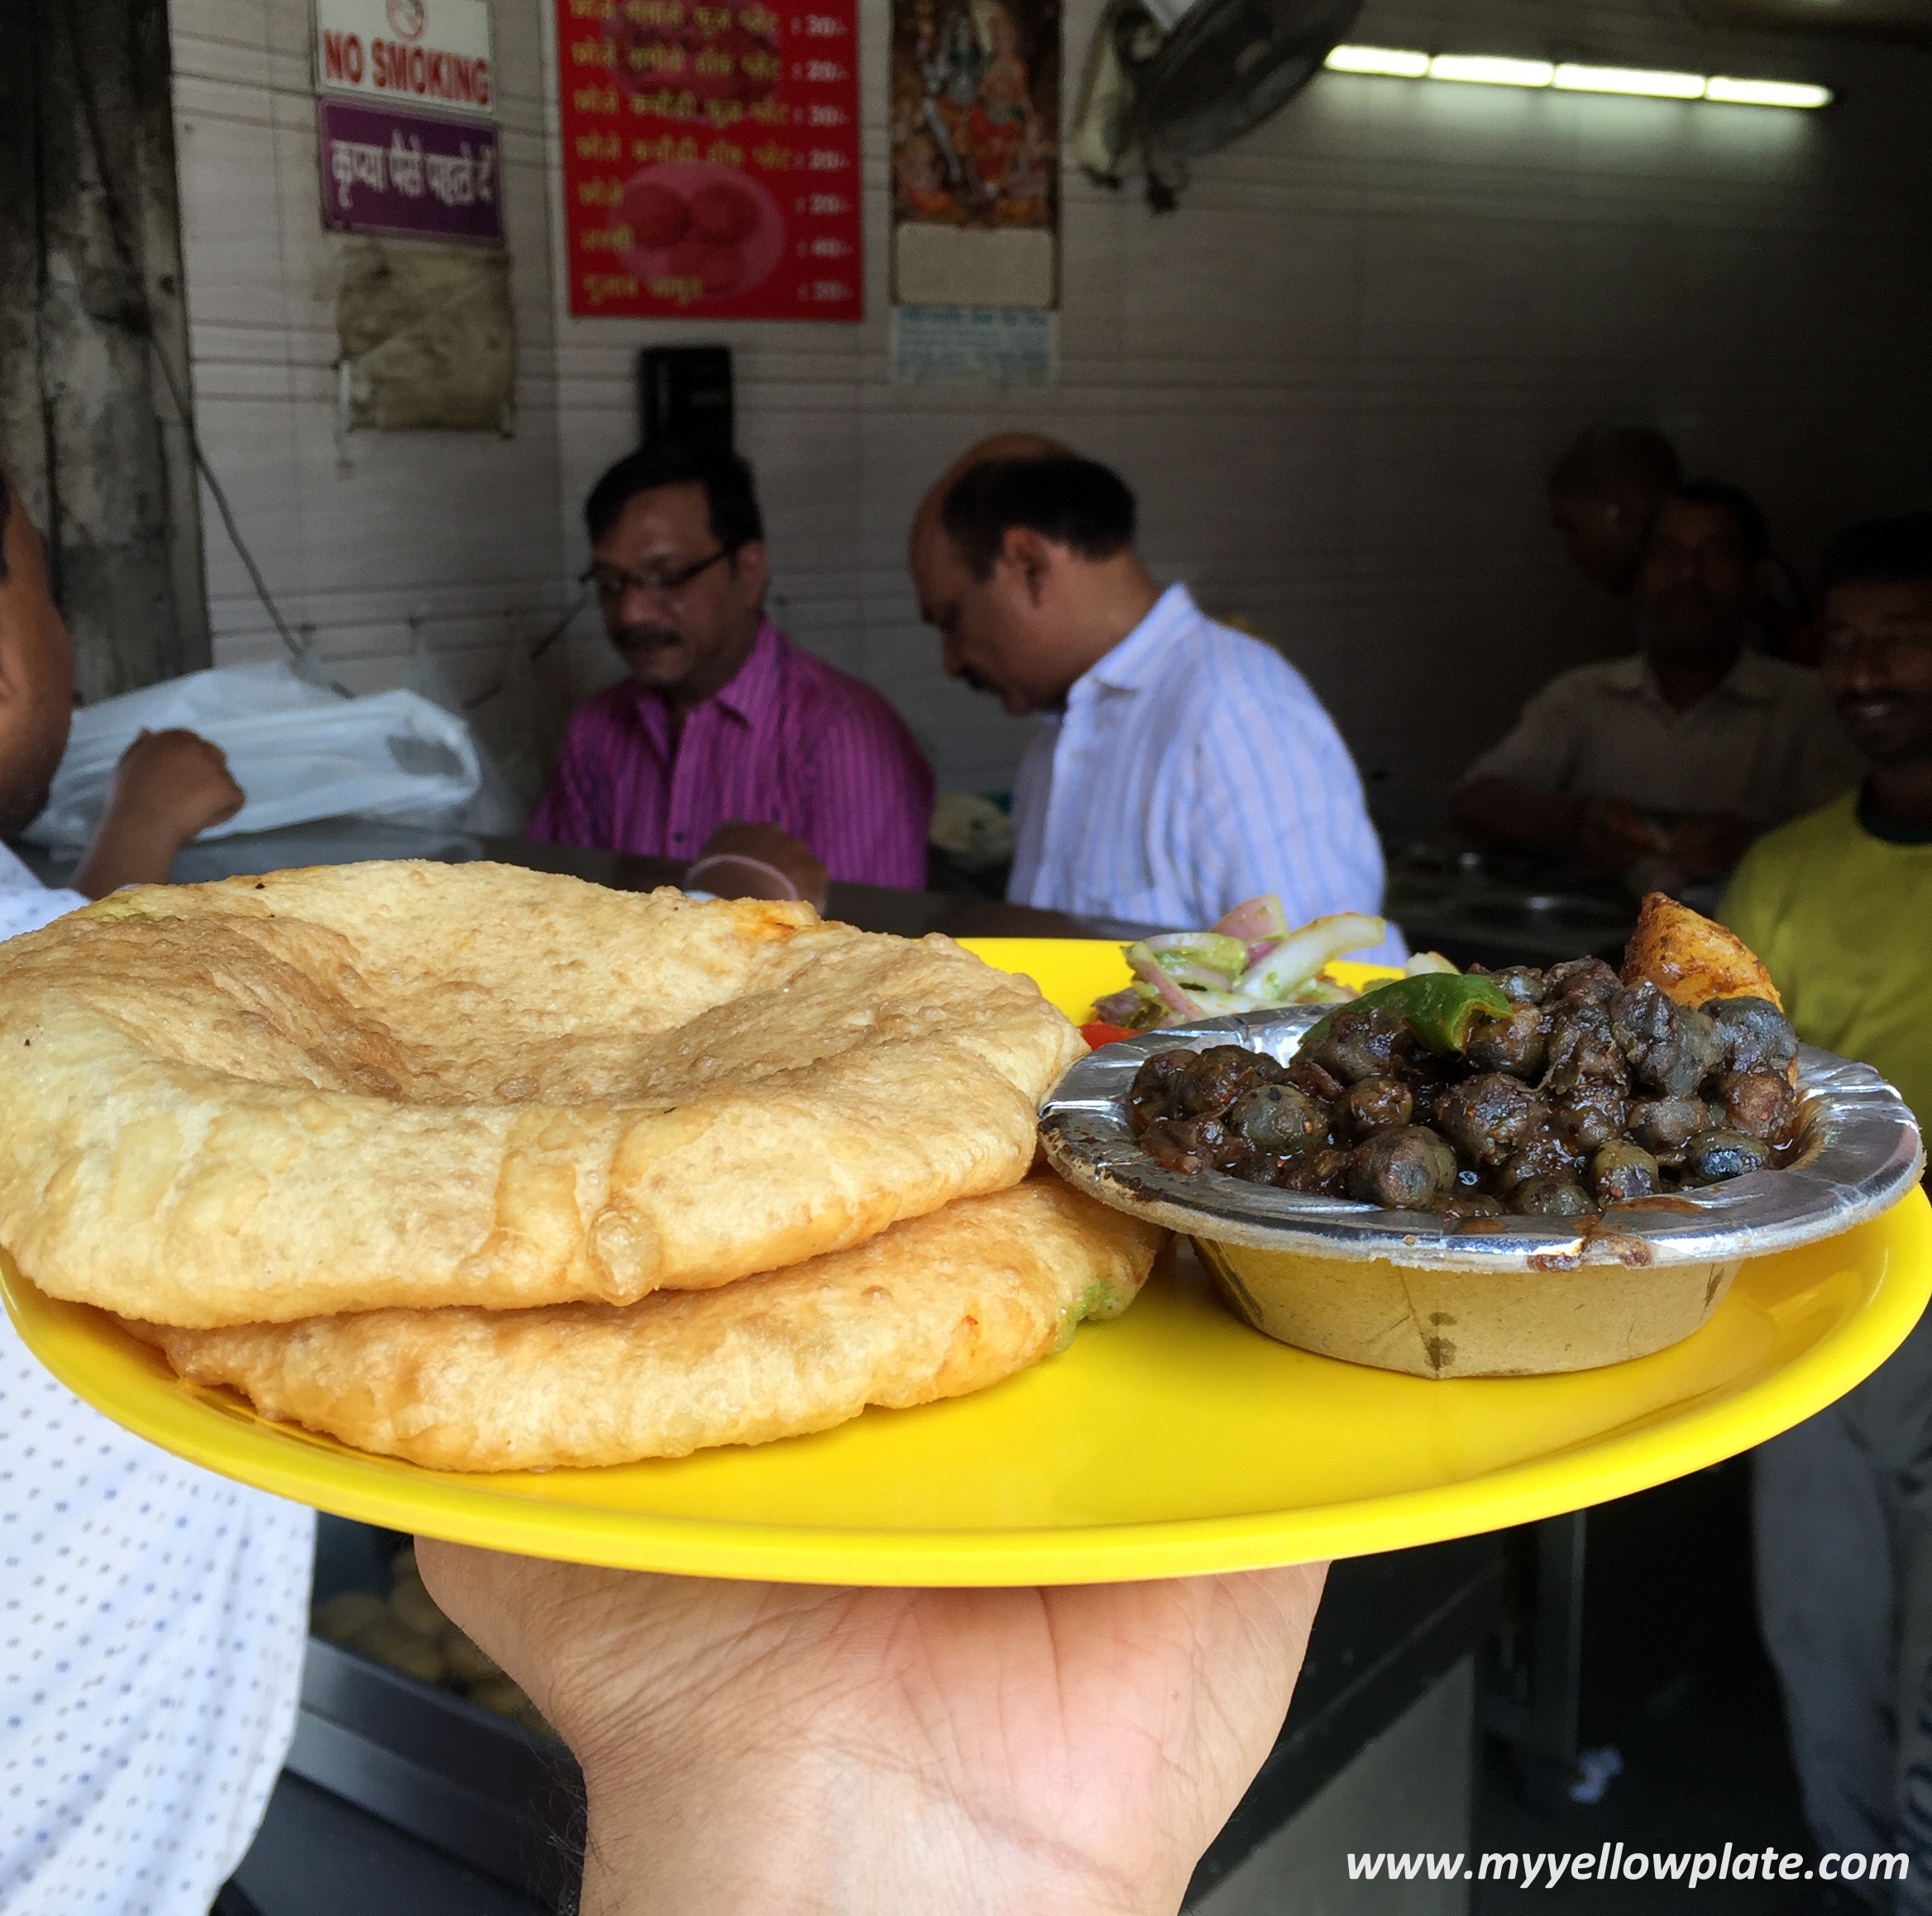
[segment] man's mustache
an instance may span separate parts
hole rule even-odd
[[[613,642],[619,650],[655,648],[681,642],[681,635],[677,628],[661,624],[633,624],[621,627],[614,636]]]

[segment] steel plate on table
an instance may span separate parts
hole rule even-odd
[[[479,1476],[429,1471],[261,1419],[237,1396],[178,1383],[156,1353],[88,1307],[55,1302],[0,1266],[7,1306],[25,1340],[69,1387],[133,1431],[222,1474],[354,1518],[506,1550],[684,1574],[881,1584],[990,1584],[1126,1579],[1230,1570],[1402,1547],[1525,1521],[1633,1492],[1743,1450],[1820,1409],[1882,1361],[1918,1318],[1932,1284],[1932,1214],[1915,1192],[1880,1218],[1821,1243],[1748,1263],[1713,1321],[1690,1340],[1648,1359],[1565,1377],[1434,1383],[1312,1356],[1251,1333],[1215,1302],[1189,1258],[1177,1258],[1119,1321],[1083,1329],[1064,1355],[978,1396],[914,1411],[871,1412],[838,1430],[767,1445],[599,1470]],[[974,948],[1005,968],[1032,972],[1072,1015],[1120,982],[1117,948],[1061,941],[988,941]]]

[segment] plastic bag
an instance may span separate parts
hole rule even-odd
[[[521,801],[494,757],[485,729],[467,715],[445,671],[418,638],[403,662],[403,686],[461,720],[468,729],[479,757],[480,782],[477,792],[459,815],[451,815],[447,822],[473,834],[519,838],[534,808],[534,795],[528,804]]]
[[[46,807],[22,834],[31,843],[51,846],[84,845],[99,823],[117,761],[141,729],[187,729],[221,748],[246,801],[235,817],[202,834],[208,839],[347,815],[424,821],[466,807],[477,793],[481,776],[476,746],[464,720],[414,693],[401,690],[351,700],[308,681],[283,662],[215,667],[77,710]]]

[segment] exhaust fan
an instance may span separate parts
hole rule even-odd
[[[1223,147],[1274,112],[1311,78],[1359,13],[1361,0],[1108,0],[1090,53],[1083,98],[1073,141],[1075,158],[1096,179],[1117,186],[1136,167],[1145,174],[1149,203],[1158,211],[1172,210],[1188,177],[1187,161]]]

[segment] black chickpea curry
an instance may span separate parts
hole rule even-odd
[[[1761,964],[1729,932],[1660,895],[1652,895],[1619,972],[1590,957],[1548,968],[1423,973],[1374,988],[1322,1018],[1288,1063],[1233,1044],[1156,1052],[1136,1073],[1129,1096],[1130,1118],[1145,1149],[1162,1166],[1451,1217],[1587,1216],[1607,1206],[1716,1183],[1791,1159],[1799,1130],[1796,1034]]]

